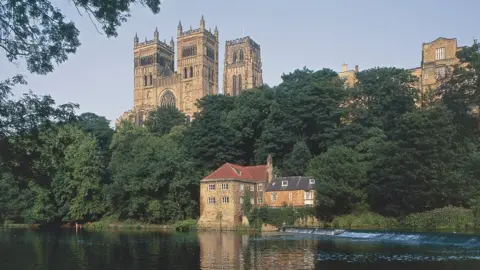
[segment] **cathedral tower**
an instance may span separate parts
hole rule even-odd
[[[230,41],[226,41],[224,65],[224,71],[223,88],[224,94],[228,94],[233,96],[237,95],[243,90],[257,87],[263,84],[261,55],[260,50],[260,46],[248,36],[246,37]]]
[[[148,111],[155,106],[156,102],[154,93],[157,86],[157,79],[170,76],[174,74],[174,49],[173,38],[169,45],[166,41],[160,41],[158,31],[156,28],[153,35],[153,40],[146,40],[140,43],[137,34],[134,38],[134,110],[139,113],[135,116],[137,124],[142,125]]]
[[[213,31],[206,29],[203,15],[200,21],[200,28],[194,29],[191,28],[185,32],[180,22],[177,31],[177,69],[179,74],[181,74],[182,86],[181,100],[182,104],[180,106],[187,115],[192,115],[197,109],[195,105],[196,100],[201,98],[209,94],[218,94],[218,39],[219,37],[217,28]]]

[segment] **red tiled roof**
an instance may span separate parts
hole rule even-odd
[[[267,180],[267,165],[247,166],[243,166],[229,163],[225,163],[225,164],[204,178],[204,180],[219,179],[232,179],[243,180],[254,181],[258,182]]]

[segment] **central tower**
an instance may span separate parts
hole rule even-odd
[[[210,94],[218,94],[218,52],[219,44],[218,39],[219,37],[217,28],[213,31],[206,29],[203,14],[200,21],[200,28],[183,31],[182,23],[179,22],[177,33],[177,69],[181,76],[182,84],[181,95],[183,99],[181,106],[184,112],[188,115],[193,114],[196,110],[195,104],[196,100]]]
[[[223,84],[224,93],[234,96],[238,95],[241,91],[257,87],[263,84],[262,71],[262,66],[260,50],[260,46],[248,36],[237,40],[226,41],[224,65],[224,75]]]

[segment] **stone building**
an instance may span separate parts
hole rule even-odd
[[[242,166],[230,163],[226,163],[200,181],[200,218],[198,222],[198,226],[204,228],[232,228],[245,222],[242,204],[247,191],[249,193],[250,201],[253,207],[259,207],[264,205],[263,194],[268,182],[273,178],[273,168],[271,155],[269,156],[266,165],[250,166]]]
[[[192,119],[197,109],[195,102],[208,94],[219,94],[219,33],[216,26],[214,31],[206,28],[204,17],[202,15],[199,28],[184,30],[180,21],[177,30],[177,42],[176,47],[172,36],[170,42],[160,40],[158,30],[154,30],[153,39],[140,42],[138,36],[134,36],[134,105],[132,109],[122,114],[116,122],[117,126],[124,119],[141,126],[150,112],[161,106],[174,106],[186,114],[187,119]],[[236,76],[236,88],[241,89],[248,89],[263,84],[260,53],[260,46],[249,37],[226,42],[226,57],[231,57],[225,60],[225,72],[232,78]],[[233,81],[227,79],[226,85],[231,85]],[[177,68],[175,71],[175,53]]]
[[[355,84],[357,80],[356,77],[356,73],[360,72],[359,71],[359,69],[358,65],[355,65],[355,69],[353,70],[349,70],[347,64],[343,64],[342,67],[341,72],[338,73],[338,76],[343,79],[345,80],[345,86],[350,87],[354,87]]]
[[[313,207],[315,200],[315,195],[316,189],[315,180],[313,177],[301,176],[295,176],[291,177],[274,177],[265,190],[265,204],[271,207],[281,207],[285,205],[293,207]]]
[[[223,82],[223,90],[224,94],[228,94],[234,96],[238,95],[242,90],[254,88],[263,84],[261,54],[259,45],[249,37],[245,37],[236,40],[226,41],[225,52]]]

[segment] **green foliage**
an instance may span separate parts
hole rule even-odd
[[[155,111],[151,112],[148,118],[145,122],[145,125],[151,133],[154,133],[161,136],[167,134],[171,131],[173,127],[186,124],[186,116],[181,112],[177,108],[168,106],[169,107],[158,107]]]
[[[306,218],[307,217],[313,217],[315,214],[315,208],[294,208],[290,207],[274,208],[270,208],[265,206],[260,208],[254,208],[252,212],[249,217],[250,225],[259,228],[263,223],[273,225],[277,227],[290,226],[294,226],[297,220]]]
[[[446,229],[450,229],[459,228],[459,229],[472,228],[479,225],[475,223],[475,217],[473,211],[469,209],[460,208],[458,207],[448,206],[446,207],[432,210],[421,213],[413,213],[405,217],[405,218],[402,222],[405,227],[418,228]]]
[[[197,229],[197,221],[192,219],[187,220],[177,221],[178,222],[174,223],[172,227],[177,231],[181,232],[185,232],[192,231]]]
[[[283,163],[284,165],[284,172],[281,174],[284,176],[301,176],[306,174],[307,170],[308,163],[311,159],[311,155],[307,145],[304,141],[298,141],[293,147],[292,152],[286,155]]]
[[[367,166],[362,159],[362,155],[353,149],[341,146],[336,146],[331,148],[325,153],[312,159],[309,166],[309,174],[315,177],[320,184],[318,185],[316,199],[318,213],[320,217],[327,220],[331,219],[335,215],[341,215],[349,213],[357,204],[361,203],[367,199],[366,188],[368,182],[367,177]]]
[[[351,228],[374,229],[385,229],[398,228],[400,224],[397,219],[389,217],[385,217],[380,215],[376,213],[368,212],[357,213],[344,215],[335,217],[332,221],[331,225],[336,228],[346,228],[351,229]]]

